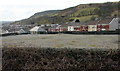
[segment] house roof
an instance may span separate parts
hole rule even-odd
[[[41,26],[41,28],[45,28],[43,29],[47,30],[52,26]]]
[[[112,18],[108,19],[105,19],[98,21],[97,25],[98,24],[109,24],[112,20]]]
[[[8,30],[9,28],[9,26],[2,26],[3,31],[4,30]]]
[[[61,25],[52,25],[54,26],[50,27],[50,29],[55,29]]]
[[[9,28],[8,31],[11,32],[19,31],[21,29],[19,28]]]
[[[7,33],[8,31],[9,30],[0,29],[1,30],[0,33],[1,34]]]
[[[95,25],[100,21],[95,20],[97,21],[89,21],[88,20],[87,25]]]
[[[45,29],[40,27],[41,26],[36,26],[31,29],[29,30],[32,31],[45,31]]]
[[[22,29],[25,31],[28,31],[32,28],[30,26],[20,25],[10,25],[8,26],[3,26],[2,29],[7,30],[10,32],[14,32],[19,31]]]
[[[60,27],[67,27],[68,26],[68,22],[60,24]]]
[[[73,26],[77,26],[86,25],[88,23],[78,22],[69,22],[61,24],[61,27]]]

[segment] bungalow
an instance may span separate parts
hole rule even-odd
[[[46,31],[47,32],[50,30],[48,29],[52,26],[41,26],[42,29],[43,27]]]
[[[97,30],[100,31],[110,31],[119,29],[118,26],[119,24],[117,18],[112,18],[114,19],[108,19],[100,20],[97,24]]]
[[[57,25],[54,25],[47,30],[50,32],[60,32],[60,25],[56,24]]]
[[[68,31],[87,31],[87,27],[86,23],[75,22],[71,22],[69,23],[68,24]]]
[[[19,34],[26,34],[30,31],[26,28],[22,28],[17,31],[15,31]]]
[[[68,31],[68,22],[61,24],[60,27],[60,32],[64,32]]]
[[[99,21],[89,21],[88,23],[87,21],[88,29],[89,33],[91,31],[97,31],[97,24],[95,24]]]
[[[109,23],[110,23],[112,19],[106,19],[98,21],[97,26],[97,31],[109,31]]]
[[[68,31],[80,31],[80,23],[74,22],[70,22],[68,25]]]
[[[30,30],[30,34],[39,34],[41,32],[46,32],[46,30],[40,26],[36,26],[31,29]]]

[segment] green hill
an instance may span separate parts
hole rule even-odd
[[[36,24],[34,23],[41,24],[45,24],[60,23],[72,21],[76,21],[74,20],[78,19],[82,22],[84,22],[97,19],[104,18],[108,18],[108,17],[110,18],[118,16],[120,16],[120,14],[118,14],[118,10],[119,12],[118,7],[120,6],[120,2],[109,2],[105,3],[101,3],[85,4],[81,4],[77,6],[68,8],[63,10],[52,10],[41,12],[36,13],[32,16],[29,18],[14,22],[14,24]]]

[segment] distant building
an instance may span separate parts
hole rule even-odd
[[[60,25],[60,32],[64,32],[68,31],[68,22],[61,24]]]
[[[99,21],[91,21],[87,22],[88,24],[88,31],[97,31],[97,22]]]
[[[112,19],[106,19],[98,21],[97,26],[97,31],[109,31],[109,23],[110,23]]]
[[[112,18],[114,19],[108,19],[100,20],[97,24],[97,30],[100,31],[113,31],[119,29],[118,26],[119,28],[118,24],[119,25],[117,18]]]
[[[2,29],[0,32],[0,34],[6,34],[10,32],[7,30]]]
[[[86,23],[75,22],[71,22],[69,23],[68,24],[68,31],[87,31],[87,27]]]
[[[26,29],[24,29],[22,28],[17,31],[16,32],[16,33],[21,34],[26,34],[30,31],[25,28]]]
[[[46,30],[40,26],[36,26],[31,29],[30,30],[30,34],[40,34],[40,32],[46,32]]]
[[[97,31],[97,25],[88,25],[88,31]]]
[[[60,25],[56,24],[57,25],[54,25],[48,29],[48,32],[60,32]]]

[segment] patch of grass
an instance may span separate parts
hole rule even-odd
[[[80,16],[85,15],[94,14],[96,12],[93,10],[97,9],[94,7],[90,7],[92,8],[85,8],[81,9],[76,12],[75,11],[75,16],[82,15]]]
[[[64,44],[56,44],[55,47],[64,47]]]
[[[91,47],[97,47],[97,45],[91,45]]]
[[[46,37],[42,37],[41,39],[48,39]]]
[[[74,45],[76,44],[70,43],[68,44],[70,45]]]
[[[74,41],[74,40],[70,42],[69,45],[75,45],[77,41]]]
[[[72,40],[74,41],[71,42],[78,42],[76,41]]]

